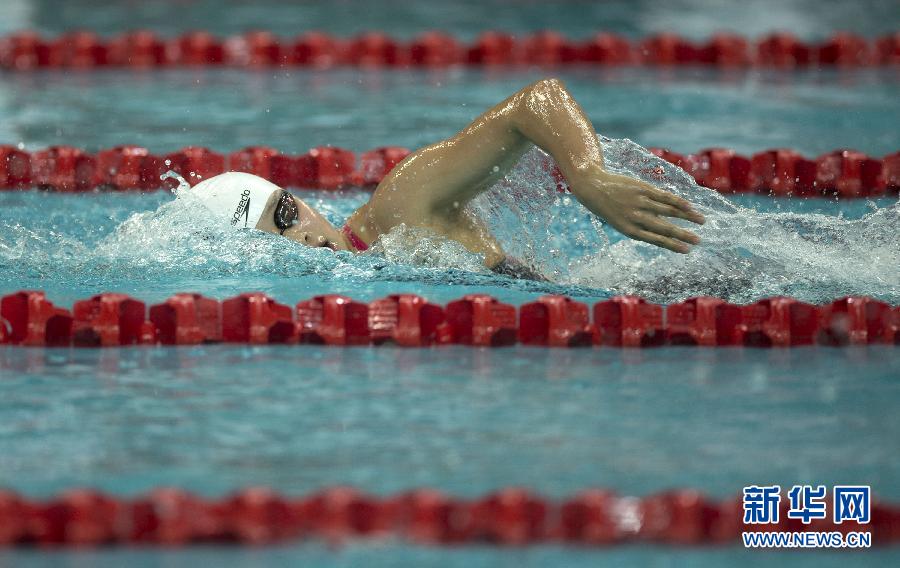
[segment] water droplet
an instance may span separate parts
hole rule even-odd
[[[190,190],[190,186],[189,182],[176,172],[171,170],[170,170],[160,175],[160,180],[164,181],[167,179],[175,179],[179,183],[177,187],[172,189],[172,193],[177,197]]]

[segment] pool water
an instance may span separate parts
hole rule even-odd
[[[731,496],[751,483],[866,483],[888,500],[900,500],[899,419],[894,409],[900,393],[900,358],[892,347],[767,350],[666,348],[650,350],[447,349],[425,350],[350,348],[212,346],[189,348],[75,350],[6,348],[0,350],[0,456],[0,478],[29,496],[49,496],[74,485],[86,485],[129,496],[159,485],[174,485],[212,496],[250,485],[267,485],[294,495],[336,484],[350,484],[381,495],[423,485],[470,497],[509,485],[527,486],[550,497],[562,497],[590,486],[612,487],[624,495],[643,495],[673,487],[697,487],[717,497]],[[246,551],[206,548],[184,551],[0,552],[12,564],[142,565],[203,563],[353,565],[474,565],[509,564],[587,566],[599,562],[666,565],[746,565],[775,560],[830,566],[863,557],[821,553],[753,553],[735,548],[687,550],[631,547],[596,552],[554,547],[499,551],[483,547],[437,550],[377,541],[329,551],[315,543]],[[896,562],[897,548],[865,553],[867,563]]]
[[[352,348],[211,346],[190,348],[74,350],[8,348],[0,352],[0,370],[4,373],[0,436],[0,476],[29,494],[48,496],[78,483],[131,495],[159,485],[173,485],[213,497],[247,485],[269,485],[291,494],[303,494],[331,484],[350,484],[381,495],[425,485],[472,498],[506,485],[526,486],[559,499],[590,486],[612,487],[626,495],[643,495],[671,487],[696,487],[722,498],[753,482],[834,484],[849,480],[874,486],[886,499],[900,500],[900,462],[895,454],[900,418],[892,409],[900,393],[900,360],[888,346],[857,349],[803,348],[784,351],[743,349],[569,350],[516,347],[497,352],[460,347],[426,350]]]
[[[38,498],[81,485],[127,495],[165,484],[215,496],[248,485],[267,485],[293,495],[344,482],[380,495],[425,485],[468,497],[516,484],[556,498],[596,485],[639,496],[674,487],[692,487],[719,497],[737,494],[745,484],[871,484],[876,495],[900,502],[900,356],[896,348],[570,350],[266,347],[216,346],[183,348],[78,350],[0,347],[0,484]],[[342,293],[365,301],[403,290],[443,303],[477,290],[518,305],[550,292],[592,302],[620,293],[636,293],[663,304],[706,293],[742,303],[781,293],[818,303],[854,293],[900,304],[900,210],[896,197],[850,201],[719,197],[625,139],[686,152],[717,145],[748,153],[789,146],[812,156],[846,146],[877,156],[900,149],[897,73],[894,69],[819,70],[803,72],[568,68],[551,72],[564,80],[603,136],[609,167],[646,178],[654,166],[665,168],[659,184],[694,201],[707,216],[703,245],[685,258],[637,244],[592,219],[546,175],[547,157],[533,151],[508,178],[475,204],[508,250],[546,274],[548,282],[517,281],[485,272],[476,258],[449,242],[396,230],[370,255],[307,249],[269,234],[222,232],[169,192],[68,195],[34,190],[0,193],[0,293],[40,288],[62,306],[102,291],[119,291],[153,304],[177,292],[194,291],[221,299],[246,291],[262,291],[289,305],[318,293]],[[290,153],[329,143],[360,152],[381,145],[421,146],[452,134],[486,108],[550,71],[537,69],[409,71],[202,70],[5,73],[0,82],[0,143],[20,143],[28,150],[61,143],[93,150],[128,143],[162,152],[202,144],[221,152],[264,143]],[[464,40],[489,27],[521,32],[550,27],[580,38],[601,26],[636,37],[664,29],[700,38],[729,21],[743,22],[739,32],[754,35],[786,27],[811,40],[845,28],[870,35],[900,28],[900,15],[887,4],[747,2],[726,17],[719,3],[693,0],[667,4],[597,3],[585,16],[559,2],[523,2],[514,13],[498,2],[388,3],[382,12],[363,2],[279,3],[151,2],[114,5],[86,0],[65,3],[20,0],[9,4],[2,25],[57,33],[76,25],[108,33],[145,26],[167,35],[199,27],[223,34],[260,26],[288,36],[315,27],[343,35],[374,28],[407,38],[438,20]],[[316,543],[245,551],[212,547],[182,551],[0,552],[0,565],[153,565],[222,564],[411,565],[749,565],[764,561],[823,566],[860,562],[897,564],[898,548],[850,556],[824,553],[768,554],[732,548],[677,550],[633,546],[601,551],[543,546],[518,551],[477,547],[437,550],[392,543],[354,543],[336,551]],[[338,224],[368,197],[364,190],[297,192]]]
[[[0,20],[0,30],[35,29],[49,34],[83,28],[107,35],[131,29],[150,29],[166,35],[201,29],[223,34],[240,33],[249,29],[261,29],[289,37],[310,30],[322,30],[341,36],[379,30],[405,40],[424,31],[439,28],[469,41],[486,29],[520,34],[552,29],[575,38],[587,37],[602,28],[633,37],[671,31],[701,40],[720,30],[756,36],[786,29],[804,39],[820,39],[839,29],[872,36],[893,33],[897,28],[898,15],[893,3],[885,0],[861,0],[854,2],[803,0],[784,2],[777,0],[749,0],[733,7],[714,0],[682,0],[662,4],[646,1],[608,0],[591,4],[566,0],[522,0],[512,3],[504,0],[460,0],[451,3],[384,0],[376,3],[368,0],[337,0],[333,2],[285,2],[278,0],[255,0],[252,4],[238,0],[206,0],[108,3],[101,0],[77,0],[60,4],[52,0],[8,0],[5,19]]]
[[[314,146],[329,144],[360,152],[389,144],[417,148],[456,133],[476,116],[532,81],[551,75],[563,80],[602,134],[685,153],[720,145],[748,155],[769,148],[789,147],[811,156],[849,147],[877,157],[898,151],[896,127],[900,114],[896,101],[898,78],[894,68],[822,69],[799,71],[760,70],[722,71],[700,68],[605,68],[572,66],[555,69],[499,69],[373,70],[341,68],[324,72],[291,67],[257,70],[207,68],[134,71],[111,69],[86,72],[39,71],[6,75],[0,86],[0,106],[6,119],[0,125],[0,134],[6,143],[22,143],[27,150],[69,143],[93,151],[126,143],[142,145],[156,152],[168,152],[187,145],[207,146],[222,153],[253,145],[269,145],[284,152],[301,153]]]

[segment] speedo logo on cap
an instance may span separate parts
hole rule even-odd
[[[246,188],[241,195],[241,199],[234,213],[231,221],[231,225],[237,225],[242,215],[244,218],[244,228],[246,228],[248,223],[249,217],[250,195],[250,191]]]

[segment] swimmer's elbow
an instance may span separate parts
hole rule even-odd
[[[535,82],[536,86],[541,89],[548,92],[563,92],[567,90],[562,80],[558,78],[545,78]]]
[[[528,120],[538,117],[543,117],[547,112],[547,108],[558,107],[571,97],[564,84],[559,78],[544,78],[533,83],[521,91],[522,96],[518,98],[520,112],[519,116]]]
[[[557,99],[568,95],[568,92],[563,81],[557,78],[544,78],[533,83],[526,88],[529,98],[552,99]]]

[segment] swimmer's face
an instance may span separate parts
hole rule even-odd
[[[299,243],[314,247],[325,247],[335,250],[349,250],[342,234],[329,223],[324,217],[311,207],[285,190],[281,190],[273,192],[267,201],[261,217],[255,229],[275,234],[280,234],[289,239]],[[283,225],[288,224],[287,228],[282,231],[276,222],[276,210]],[[293,218],[294,208],[296,208],[296,219]],[[290,207],[292,201],[295,207]]]

